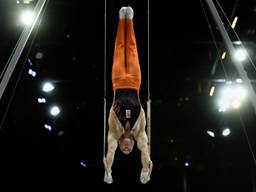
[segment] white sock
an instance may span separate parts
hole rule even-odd
[[[126,10],[126,18],[129,19],[133,19],[134,15],[134,11],[133,10],[129,5]]]
[[[126,17],[126,11],[127,7],[121,7],[121,9],[119,11],[119,19],[125,19]]]

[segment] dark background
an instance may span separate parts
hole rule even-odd
[[[141,101],[145,110],[148,93],[148,45],[150,49],[150,97],[152,102],[151,153],[154,166],[150,182],[146,185],[140,184],[139,178],[141,166],[140,161],[140,153],[136,147],[130,156],[124,155],[117,150],[113,168],[114,184],[108,185],[103,182],[104,170],[102,162],[103,157],[104,81],[104,1],[86,1],[48,0],[40,20],[40,24],[35,27],[15,69],[1,102],[0,161],[1,188],[8,182],[7,188],[17,187],[21,189],[48,189],[78,191],[149,191],[153,187],[160,191],[187,191],[191,192],[206,191],[240,191],[247,192],[256,191],[255,160],[253,159],[256,147],[255,114],[249,101],[245,103],[240,110],[235,112],[219,113],[215,105],[215,97],[209,97],[210,85],[221,86],[219,79],[232,80],[238,76],[229,57],[221,63],[218,54],[226,50],[217,27],[214,22],[205,1],[150,1],[150,46],[147,42],[147,0],[107,0],[107,24],[106,28],[107,40],[106,70],[107,74],[106,88],[107,112],[112,102],[111,71],[114,43],[118,20],[118,11],[123,6],[131,6],[134,10],[134,24],[142,73]],[[27,7],[34,7],[37,1],[33,1],[30,5],[18,4],[13,0],[0,0],[0,65],[2,70],[7,62],[24,28],[17,19],[19,11]],[[219,4],[232,23],[234,16],[239,16],[236,32],[240,38],[250,49],[250,55],[254,63],[255,37],[256,2],[252,0],[218,0]],[[48,79],[56,85],[53,93],[46,94],[41,91],[41,83]],[[53,102],[61,106],[61,114],[55,118],[49,116],[48,108]],[[254,87],[255,70],[247,63],[247,71]],[[225,126],[231,129],[231,135],[225,138],[220,133]],[[47,100],[47,104],[39,104],[36,99],[43,95]],[[30,67],[37,72],[37,77],[32,77],[27,72]],[[49,131],[43,127],[44,123],[52,124],[53,130]],[[229,35],[233,41],[237,40],[233,31],[229,29]],[[205,131],[212,130],[216,134],[213,139]],[[228,22],[221,13],[224,25],[228,28]],[[43,53],[42,60],[35,57],[39,53]],[[31,67],[28,63],[28,58],[33,62]],[[189,166],[185,167],[184,162],[189,162]],[[216,72],[212,70],[216,65]],[[82,161],[86,166],[81,166]],[[217,6],[220,13],[221,9]]]

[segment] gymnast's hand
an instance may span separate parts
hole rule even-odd
[[[146,184],[150,179],[151,171],[152,171],[153,165],[152,161],[150,161],[148,167],[149,168],[142,168],[140,178],[140,180],[142,184]]]
[[[113,182],[112,173],[111,168],[110,171],[107,167],[107,164],[105,156],[103,160],[105,170],[104,177],[104,182],[110,184]]]

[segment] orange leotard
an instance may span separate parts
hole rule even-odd
[[[132,89],[139,90],[141,83],[141,73],[138,54],[134,29],[133,20],[131,19],[119,19],[117,32],[116,36],[114,53],[112,69],[112,85],[114,92],[118,89]]]

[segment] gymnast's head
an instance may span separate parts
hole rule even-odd
[[[133,137],[129,137],[123,136],[119,139],[119,145],[121,152],[128,155],[129,154],[132,152],[134,144],[134,140]]]

